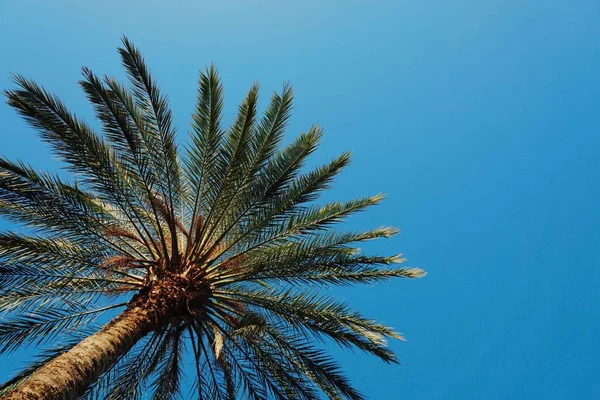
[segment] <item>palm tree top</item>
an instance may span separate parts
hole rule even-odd
[[[287,85],[272,97],[262,118],[257,114],[258,86],[252,85],[229,128],[222,124],[222,85],[214,65],[200,73],[197,101],[192,117],[189,146],[179,149],[167,97],[160,91],[138,49],[125,37],[119,52],[130,85],[84,68],[80,83],[102,126],[101,134],[71,113],[59,99],[29,79],[15,75],[16,89],[5,91],[9,103],[34,127],[77,180],[68,181],[53,174],[39,172],[24,163],[0,158],[0,216],[29,228],[27,233],[0,232],[0,353],[8,353],[29,343],[48,347],[34,363],[0,388],[0,395],[9,396],[19,390],[59,392],[68,397],[135,399],[149,393],[156,399],[197,397],[201,399],[316,399],[323,394],[332,399],[363,399],[327,353],[316,346],[314,341],[328,338],[343,346],[357,348],[388,362],[397,362],[385,338],[402,339],[393,329],[367,318],[322,292],[323,286],[367,283],[396,277],[415,278],[425,275],[420,269],[394,265],[405,261],[400,255],[366,255],[354,246],[359,242],[396,235],[396,229],[386,226],[358,232],[335,230],[336,223],[383,200],[382,195],[320,205],[313,202],[350,161],[348,152],[309,172],[304,171],[305,160],[317,147],[322,132],[316,125],[284,147],[280,146],[292,106],[293,90]],[[91,356],[83,350],[114,335],[120,339],[114,350],[106,350],[76,383],[44,387],[41,374],[55,374],[57,362]],[[100,330],[99,321],[116,309],[124,311]],[[182,373],[188,357],[193,360],[189,383]]]

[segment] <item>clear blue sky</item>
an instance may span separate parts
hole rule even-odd
[[[380,252],[403,251],[412,265],[425,268],[430,274],[420,281],[403,281],[336,292],[351,304],[403,332],[409,341],[392,343],[403,364],[391,367],[361,354],[334,351],[357,386],[373,399],[600,399],[598,372],[600,325],[600,163],[600,4],[596,1],[499,1],[171,1],[58,1],[0,1],[0,88],[12,87],[8,73],[23,73],[58,93],[77,112],[89,117],[92,113],[76,83],[83,64],[97,72],[122,76],[115,48],[124,33],[141,48],[171,101],[181,134],[185,134],[194,99],[198,70],[215,61],[223,77],[229,117],[253,81],[261,81],[264,104],[268,94],[290,80],[296,91],[296,107],[288,138],[317,122],[325,128],[324,143],[313,159],[318,164],[345,150],[353,150],[354,163],[341,177],[328,198],[345,199],[384,191],[390,196],[383,205],[352,220],[350,229],[390,223],[403,229],[399,237],[370,246]],[[4,103],[0,107],[0,153],[29,161],[36,167],[54,170],[58,167],[33,131]],[[22,362],[20,353],[10,359],[0,356],[0,379],[4,380]]]

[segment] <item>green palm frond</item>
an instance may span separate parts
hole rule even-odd
[[[29,343],[41,344],[52,341],[59,335],[63,334],[69,330],[80,329],[92,322],[101,314],[111,309],[125,306],[126,302],[101,308],[89,310],[83,310],[72,312],[61,310],[56,307],[51,308],[47,306],[43,311],[29,312],[25,315],[18,317],[12,317],[10,322],[3,322],[0,326],[0,338],[3,342],[0,346],[0,353],[9,352],[24,344]]]
[[[392,329],[366,317],[323,293],[323,286],[364,284],[395,278],[419,278],[426,274],[421,269],[404,266],[402,255],[365,254],[357,246],[366,241],[392,237],[398,230],[383,226],[362,231],[340,231],[335,228],[352,215],[382,202],[383,194],[341,202],[314,203],[350,161],[350,153],[343,153],[321,166],[306,171],[307,158],[317,149],[323,130],[315,125],[282,148],[283,136],[292,111],[293,91],[288,84],[272,95],[263,115],[259,115],[259,90],[256,84],[249,89],[230,127],[223,127],[223,86],[214,65],[201,72],[187,150],[180,153],[167,97],[161,92],[139,50],[125,37],[119,53],[128,77],[128,85],[84,68],[80,84],[103,129],[98,133],[75,115],[54,95],[31,80],[18,75],[14,78],[17,89],[5,91],[9,104],[33,126],[76,179],[40,172],[25,164],[0,158],[0,216],[27,228],[26,233],[0,232],[0,355],[30,344],[56,345],[0,388],[0,395],[25,387],[47,365],[77,349],[77,342],[120,307],[125,311],[99,332],[104,332],[134,310],[146,325],[119,353],[76,393],[86,399],[256,399],[364,399],[327,352],[314,344],[324,339],[374,355],[388,363],[398,362],[386,340],[403,338]],[[193,370],[184,371],[190,360]]]
[[[205,73],[201,73],[196,107],[192,123],[191,144],[187,152],[187,159],[184,163],[187,181],[192,189],[192,207],[189,230],[190,234],[194,233],[197,218],[208,213],[210,209],[209,207],[208,194],[217,178],[221,173],[219,169],[222,163],[218,163],[224,132],[221,126],[221,115],[223,107],[222,86],[216,70],[213,64]]]
[[[260,325],[261,339],[260,343],[278,354],[283,355],[286,364],[294,366],[297,370],[300,376],[307,376],[325,393],[331,398],[341,398],[358,399],[362,398],[361,394],[353,388],[347,378],[342,375],[339,366],[325,352],[314,347],[305,337],[297,335],[290,335],[283,332],[281,328],[268,323]]]
[[[398,339],[403,338],[390,328],[366,319],[356,312],[351,310],[344,304],[338,302],[316,291],[298,291],[291,289],[248,289],[230,288],[226,290],[216,290],[215,297],[225,299],[236,300],[259,307],[269,314],[277,317],[294,328],[303,329],[316,335],[324,335],[346,346],[354,346],[364,351],[377,356],[387,362],[397,362],[395,356],[387,347],[386,337]]]
[[[128,39],[123,38],[124,47],[119,49],[123,64],[130,78],[137,107],[141,110],[149,143],[149,151],[153,161],[152,166],[164,182],[157,182],[164,201],[168,201],[168,210],[170,215],[169,228],[172,243],[171,256],[166,255],[166,259],[175,258],[175,264],[179,258],[177,230],[174,222],[181,198],[181,173],[177,155],[177,147],[175,141],[175,131],[172,127],[172,114],[169,107],[167,98],[161,94],[159,89],[153,80],[143,58],[138,50]]]
[[[168,347],[160,363],[157,367],[158,373],[151,386],[154,389],[153,400],[166,400],[174,398],[183,398],[181,393],[180,384],[182,380],[183,354],[185,350],[185,339],[184,341],[185,326],[172,326],[171,333],[166,342]]]

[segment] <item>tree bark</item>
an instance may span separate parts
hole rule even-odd
[[[83,394],[88,386],[97,380],[99,376],[117,362],[119,358],[130,350],[137,341],[156,328],[167,318],[171,307],[166,306],[164,302],[157,302],[150,298],[156,296],[138,295],[130,303],[127,309],[97,332],[83,340],[73,348],[59,356],[34,372],[27,380],[1,398],[1,400],[61,400],[74,399]]]

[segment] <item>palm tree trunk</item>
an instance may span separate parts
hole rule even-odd
[[[97,332],[83,340],[73,348],[54,359],[36,371],[24,382],[1,398],[1,400],[21,400],[52,399],[61,400],[74,399],[81,395],[90,384],[97,380],[99,376],[117,362],[119,358],[130,350],[142,337],[162,324],[174,309],[164,301],[157,302],[156,297],[145,294],[136,296],[130,303],[127,309]]]

